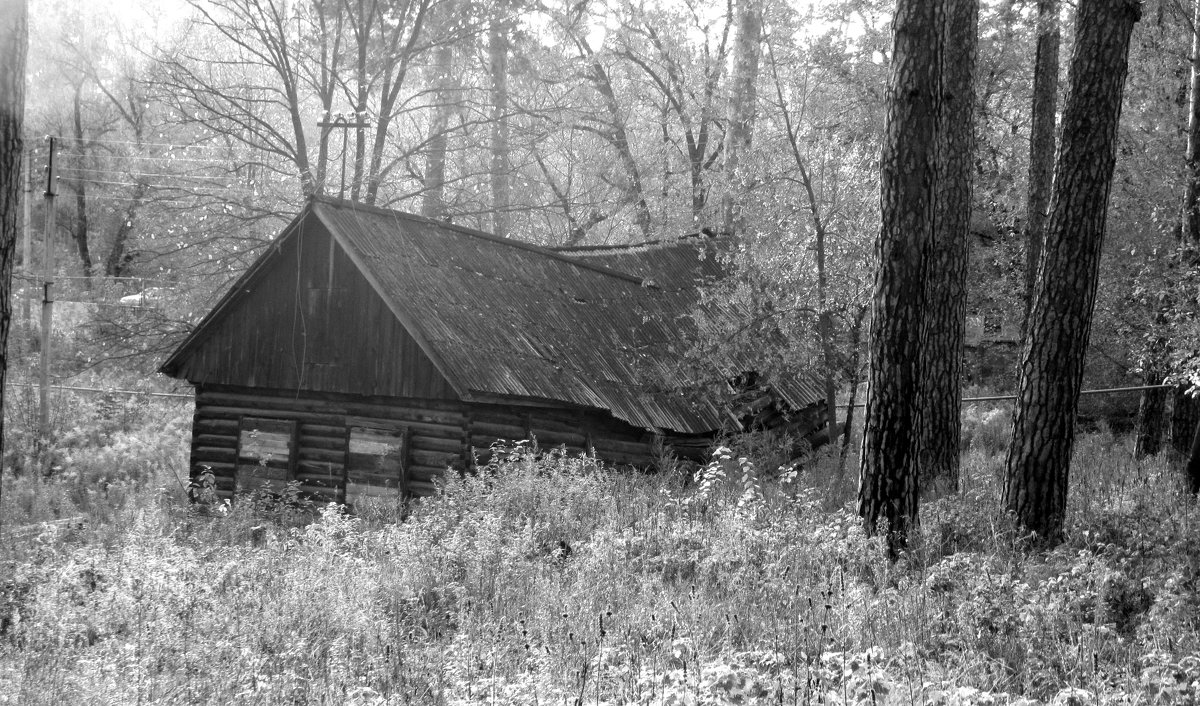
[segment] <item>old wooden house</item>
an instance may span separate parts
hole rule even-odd
[[[698,283],[721,274],[709,239],[699,237],[627,247],[552,250],[398,212],[314,197],[160,368],[165,374],[191,382],[196,390],[191,461],[193,475],[210,468],[221,495],[297,481],[304,492],[352,504],[362,496],[430,495],[447,469],[468,469],[495,441],[534,438],[543,447],[560,446],[620,463],[647,466],[665,450],[696,458],[716,434],[770,407],[773,421],[803,435],[819,430],[821,392],[813,381],[801,375],[754,391],[740,408],[680,390],[677,360],[695,326],[687,314],[697,306]]]

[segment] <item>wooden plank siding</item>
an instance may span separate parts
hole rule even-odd
[[[347,255],[315,218],[302,223],[296,236],[276,244],[278,261],[255,278],[209,327],[206,337],[196,343],[175,374],[197,384],[214,384],[271,389],[292,389],[392,397],[454,399],[458,396]]]
[[[540,449],[562,446],[576,455],[592,447],[600,459],[647,468],[656,458],[654,434],[624,423],[600,411],[548,408],[510,407],[437,399],[369,397],[313,392],[301,393],[207,385],[199,385],[196,392],[196,410],[193,422],[192,469],[193,477],[205,467],[212,469],[219,495],[231,498],[237,485],[240,436],[248,418],[261,427],[264,419],[294,428],[290,472],[286,480],[298,481],[301,490],[322,501],[353,502],[355,495],[377,495],[391,487],[408,496],[434,495],[447,470],[461,471],[490,459],[492,445],[498,440],[536,439]],[[397,467],[367,472],[368,442],[400,439],[404,434]],[[360,430],[363,443],[350,446],[356,430]]]

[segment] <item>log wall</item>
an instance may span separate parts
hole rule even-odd
[[[193,477],[205,466],[212,470],[219,495],[230,498],[235,492],[239,454],[239,438],[247,420],[272,419],[296,424],[292,477],[302,490],[319,500],[345,502],[349,440],[353,429],[373,429],[404,434],[402,492],[414,496],[431,496],[448,468],[458,471],[489,461],[491,445],[498,440],[536,439],[539,448],[565,447],[570,454],[594,449],[597,456],[610,462],[645,467],[653,465],[661,449],[651,432],[630,426],[602,412],[550,407],[485,405],[438,399],[362,397],[308,392],[301,393],[200,385],[196,392],[191,463]],[[680,456],[691,456],[695,452],[680,450]],[[356,486],[355,493],[372,494]]]

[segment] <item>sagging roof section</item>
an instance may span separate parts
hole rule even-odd
[[[500,402],[504,398],[539,399],[604,410],[636,426],[700,434],[725,427],[729,414],[711,401],[683,393],[677,365],[696,329],[689,314],[699,302],[697,282],[721,276],[711,239],[699,237],[628,247],[552,250],[398,212],[323,198],[312,198],[300,218],[318,217],[457,391],[465,398]],[[794,407],[801,408],[823,398],[812,380],[800,378],[771,385]],[[192,339],[203,336],[209,316],[163,367],[165,372],[177,368]],[[247,275],[261,269],[261,260]]]

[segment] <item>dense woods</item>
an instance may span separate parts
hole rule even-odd
[[[836,411],[867,383],[861,505],[869,528],[883,515],[899,538],[918,521],[918,500],[956,492],[962,389],[1013,390],[1054,390],[1054,401],[1021,398],[1008,505],[1049,481],[1029,477],[1034,429],[1065,444],[1056,473],[1065,479],[1078,390],[1087,384],[1176,383],[1174,448],[1191,449],[1189,379],[1196,365],[1190,246],[1194,112],[1193,8],[1178,0],[1151,2],[1128,40],[1129,89],[1115,82],[1106,97],[1114,118],[1102,129],[1089,106],[1086,124],[1070,124],[1072,103],[1122,73],[1113,47],[1083,57],[1090,20],[1055,2],[829,3],[507,3],[486,9],[450,0],[324,0],[279,4],[257,0],[165,1],[131,10],[118,3],[31,6],[26,149],[14,146],[37,183],[51,145],[29,135],[55,135],[59,190],[54,232],[22,249],[16,295],[32,300],[36,272],[48,262],[60,302],[84,302],[87,338],[56,363],[60,379],[119,358],[148,369],[186,333],[309,195],[326,195],[418,213],[545,246],[615,244],[670,238],[703,229],[735,234],[729,262],[739,277],[713,296],[735,298],[786,335],[759,349],[761,367],[815,371],[824,382],[830,434],[854,415]],[[1053,238],[1076,227],[1091,231],[1089,257],[1063,256],[1089,272],[1087,287],[1054,268]],[[1059,369],[966,341],[972,325],[988,340],[1019,327],[1028,350],[1071,359]],[[1154,453],[1165,428],[1167,391],[1147,390],[1139,414],[1139,453]],[[1113,155],[1111,199],[1093,159],[1077,180],[1068,179],[1076,139],[1092,154],[1102,132]],[[1047,344],[1036,304],[1043,289],[1047,306],[1079,306],[1055,343]],[[1085,414],[1127,426],[1131,404],[1094,402]],[[1059,86],[1059,43],[1072,51],[1072,81]],[[28,197],[32,227],[46,220],[46,206]],[[696,351],[738,345],[734,338],[699,342]],[[1027,415],[1054,408],[1059,429]],[[122,297],[154,298],[154,306],[119,306]],[[1071,193],[1088,194],[1096,201],[1076,208]],[[1063,141],[1054,160],[1055,122]]]
[[[649,0],[502,0],[173,0],[70,2],[0,0],[0,381],[3,392],[0,559],[0,703],[298,703],[888,703],[1005,704],[1194,703],[1200,696],[1200,522],[1200,67],[1200,0]],[[707,272],[702,287],[648,267],[647,253],[679,250],[679,272]],[[313,214],[315,257],[274,237],[297,229]],[[154,373],[192,371],[193,390]],[[782,400],[786,380],[802,381],[803,399]],[[651,351],[620,344],[626,330]]]

